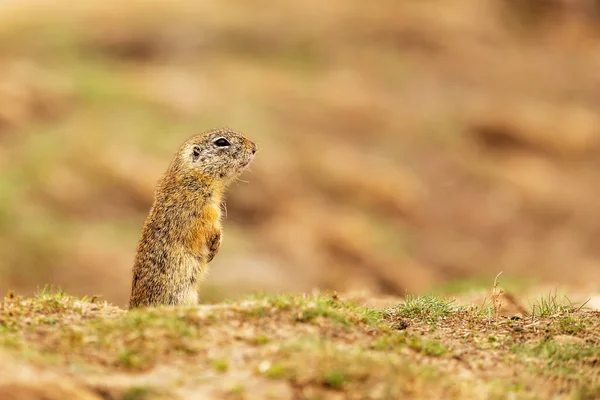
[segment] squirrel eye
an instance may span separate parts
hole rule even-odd
[[[200,155],[200,148],[198,146],[194,146],[192,152],[192,153],[194,160],[197,159]]]
[[[229,140],[228,142],[225,138],[218,138],[218,139],[214,141],[214,144],[219,147],[225,147],[230,146]]]

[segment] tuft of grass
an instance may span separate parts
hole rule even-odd
[[[123,349],[118,352],[117,360],[118,364],[126,368],[131,369],[136,369],[142,367],[144,364],[144,360],[134,351],[130,349]]]
[[[439,297],[430,295],[422,296],[409,296],[411,295],[405,297],[405,302],[390,309],[386,312],[388,317],[414,318],[418,318],[430,323],[436,323],[442,318],[448,316],[453,312],[458,310],[459,308],[453,304],[455,300],[446,300]]]
[[[34,299],[38,300],[49,299],[47,298],[55,299],[59,299],[65,297],[66,295],[63,289],[60,287],[53,288],[55,287],[51,285],[46,285],[43,287],[38,289],[34,295]]]
[[[479,318],[486,317],[490,322],[494,314],[494,309],[493,304],[486,296],[483,300],[481,305],[473,305],[466,308],[466,310],[473,314],[475,316]]]
[[[333,388],[334,389],[338,389],[342,387],[347,380],[346,375],[343,370],[331,370],[324,374],[323,384],[327,387]]]
[[[575,309],[575,304],[572,302],[564,295],[560,298],[556,289],[554,291],[542,296],[531,305],[532,311],[532,317],[546,317],[562,313],[571,311]]]

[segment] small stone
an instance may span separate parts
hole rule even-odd
[[[392,325],[392,328],[396,330],[403,330],[407,329],[409,325],[405,320],[402,320]]]
[[[271,365],[270,361],[266,360],[264,360],[258,365],[258,369],[260,373],[265,373],[270,369]]]

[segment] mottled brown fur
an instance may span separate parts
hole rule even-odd
[[[207,271],[208,264],[217,254],[221,241],[221,205],[223,193],[228,185],[251,161],[256,151],[256,145],[238,133],[229,129],[216,129],[191,137],[182,145],[157,186],[152,207],[143,227],[135,258],[129,308],[166,305],[192,305],[197,303],[198,286]],[[217,146],[216,141],[220,138],[226,139],[231,146]]]

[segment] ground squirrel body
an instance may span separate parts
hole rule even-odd
[[[216,129],[193,136],[182,145],[156,187],[153,204],[143,227],[133,267],[133,275],[129,308],[165,305],[192,305],[198,303],[198,286],[207,271],[208,264],[216,255],[221,243],[221,204],[224,191],[231,182],[253,159],[257,146],[239,133],[229,129]]]

